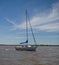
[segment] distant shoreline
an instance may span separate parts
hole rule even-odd
[[[21,45],[10,45],[0,44],[0,46],[23,46]],[[59,45],[31,45],[34,46],[59,46]]]

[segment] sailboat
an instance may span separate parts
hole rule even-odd
[[[19,43],[23,45],[17,46],[15,48],[16,50],[25,51],[36,51],[37,45],[36,47],[36,42],[33,31],[30,21],[30,19],[28,22],[28,17],[29,19],[28,14],[26,9],[26,41],[24,42]],[[28,32],[28,23],[29,23],[31,31],[33,38],[35,44],[34,45],[30,45],[28,42],[28,35],[29,37]]]

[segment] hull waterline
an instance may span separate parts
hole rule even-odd
[[[38,47],[15,47],[16,50],[21,51],[36,51],[36,48]]]

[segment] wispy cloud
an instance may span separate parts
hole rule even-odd
[[[59,3],[54,3],[51,8],[51,12],[47,15],[46,13],[45,16],[36,16],[32,17],[32,19],[30,21],[32,25],[32,27],[38,30],[43,30],[49,32],[59,31],[59,22],[57,22],[57,19],[59,21],[59,6],[58,8],[59,4]],[[8,19],[5,20],[9,21],[9,23],[13,24],[13,26],[12,30],[21,29],[25,29],[27,27],[25,25],[27,24],[24,22],[20,24],[17,24],[12,21],[11,21]],[[49,22],[50,22],[50,23],[49,24]],[[52,23],[51,24],[51,22],[52,22]],[[42,24],[43,24],[43,25],[42,26]]]
[[[16,23],[15,22],[10,20],[7,18],[5,18],[6,21],[14,25],[16,25]]]
[[[15,30],[20,28],[20,24],[17,24],[13,21],[7,18],[5,18],[6,21],[12,24],[12,28],[9,30]]]
[[[37,29],[42,30],[49,32],[59,31],[59,23],[52,23],[50,24],[49,24],[41,26],[37,26]]]
[[[59,31],[59,6],[58,8],[59,4],[59,3],[56,3],[52,5],[52,8],[50,13],[49,14],[48,16],[46,13],[46,16],[40,16],[42,17],[38,16],[34,16],[31,20],[31,25],[32,23],[33,28],[35,28],[39,30],[44,30],[49,32],[58,31]],[[24,23],[20,25],[23,27],[21,28],[26,28],[24,27],[25,23]],[[51,22],[52,22],[52,23],[51,24]],[[42,26],[42,24],[43,24],[43,25]]]

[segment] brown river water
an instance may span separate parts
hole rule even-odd
[[[15,46],[0,46],[0,65],[59,65],[59,46],[40,46],[35,50],[37,51],[17,51],[15,50]]]

